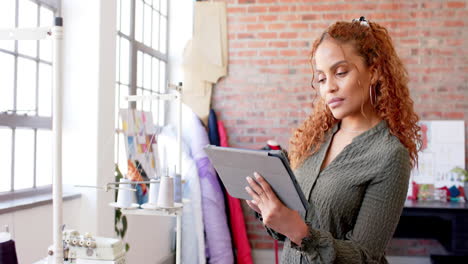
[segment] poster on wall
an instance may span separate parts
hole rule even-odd
[[[463,185],[461,177],[450,171],[456,167],[465,168],[465,126],[464,121],[451,120],[449,121],[420,121],[419,124],[421,128],[422,144],[421,150],[419,153],[419,167],[413,168],[410,179],[418,184],[433,184],[435,188],[446,186],[458,186]]]
[[[127,153],[127,160],[132,161],[137,166],[141,166],[146,174],[148,178],[155,178],[156,174],[159,170],[159,166],[157,148],[157,139],[155,132],[152,114],[151,112],[147,112],[125,109],[120,109],[120,116],[122,123],[122,128],[124,133],[126,153]]]

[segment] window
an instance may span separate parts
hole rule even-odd
[[[0,40],[0,193],[22,190],[34,190],[38,187],[52,184],[52,93],[52,44],[51,40],[36,41],[32,40],[10,41]],[[30,27],[52,26],[54,15],[57,5],[53,0],[1,0],[0,5],[0,28]]]
[[[147,95],[166,91],[168,56],[167,52],[168,32],[168,0],[117,0],[117,28],[116,59],[116,105],[115,118],[117,131],[115,139],[115,162],[120,165],[122,172],[126,171],[126,159],[124,139],[121,135],[121,125],[119,121],[119,108],[133,108],[142,111],[152,111],[156,125],[164,125],[164,103],[159,101],[147,101],[130,104],[125,101],[124,97],[130,95]]]

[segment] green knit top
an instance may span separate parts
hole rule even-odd
[[[411,168],[409,152],[401,143],[398,138],[390,134],[386,121],[382,120],[377,125],[354,138],[336,157],[325,169],[320,172],[320,168],[333,137],[339,127],[339,122],[327,133],[325,142],[321,146],[318,152],[308,158],[294,173],[310,205],[304,217],[310,232],[299,247],[283,236],[267,228],[268,232],[276,239],[285,240],[282,257],[282,264],[297,263],[321,264],[334,263],[387,263],[385,256],[385,250],[396,229],[403,208],[407,193]]]

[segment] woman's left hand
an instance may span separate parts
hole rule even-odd
[[[280,201],[269,185],[265,180],[265,179],[255,172],[254,174],[256,181],[249,177],[246,178],[250,186],[245,188],[248,193],[252,197],[252,201],[247,201],[248,205],[253,209],[259,212],[262,216],[264,224],[270,228],[286,236],[294,242],[298,241],[299,243],[307,234],[307,226],[298,212],[287,207]]]

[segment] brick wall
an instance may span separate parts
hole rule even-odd
[[[262,147],[268,139],[276,139],[283,147],[287,147],[291,132],[310,112],[312,96],[310,85],[310,72],[307,56],[313,40],[330,24],[338,20],[348,21],[362,16],[386,26],[392,36],[398,52],[406,65],[411,77],[410,87],[415,106],[422,119],[463,119],[468,125],[468,1],[389,1],[335,0],[324,1],[312,0],[228,0],[229,68],[229,75],[216,86],[212,104],[218,114],[218,118],[224,121],[230,138],[230,144],[237,147],[258,148]],[[254,249],[272,248],[273,244],[258,222],[254,220],[248,207],[244,204],[249,237]],[[399,240],[393,240],[389,251],[402,255],[411,254],[423,255],[430,252],[433,243],[425,241],[407,242]]]

